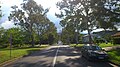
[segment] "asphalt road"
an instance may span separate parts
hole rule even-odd
[[[111,63],[107,62],[92,62],[88,61],[83,57],[81,57],[81,55],[80,51],[77,50],[68,46],[69,45],[63,46],[65,45],[61,45],[59,46],[52,46],[46,49],[41,51],[37,51],[33,53],[32,53],[29,55],[25,57],[19,59],[12,63],[5,66],[3,67],[119,67]]]

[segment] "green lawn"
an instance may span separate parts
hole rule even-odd
[[[104,47],[108,47],[115,46],[113,44],[109,43],[105,44],[107,43],[100,43],[99,46],[103,48]],[[85,44],[77,44],[79,45],[74,44],[70,44],[71,47],[80,47],[84,45]]]
[[[98,45],[103,48],[104,47],[110,47],[120,45],[120,44],[115,44],[109,43],[105,44],[107,43],[102,43],[98,44]]]
[[[117,63],[115,64],[120,64],[120,49],[118,50],[113,50],[109,52],[108,52],[110,59],[108,59],[112,62]]]
[[[120,44],[116,44],[106,43],[108,44],[104,43],[102,43],[98,44],[98,45],[103,48],[106,47],[110,47],[120,45]],[[85,44],[77,44],[79,45],[74,44],[70,44],[71,47],[80,47],[84,45]]]
[[[70,44],[71,47],[80,47],[84,45],[82,44],[77,44],[79,45],[74,44]]]
[[[44,48],[48,46],[46,45],[42,45],[41,47],[31,48],[26,48],[14,49],[16,48],[12,49],[11,55],[12,54],[11,58],[10,57],[10,50],[8,48],[0,49],[0,63],[2,63],[8,60],[15,58],[16,58],[29,54],[31,52],[43,49]]]
[[[100,43],[99,46],[103,48],[104,47],[108,47],[115,46],[113,44],[109,43],[105,44],[107,43]]]

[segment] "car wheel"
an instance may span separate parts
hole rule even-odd
[[[87,57],[86,57],[89,62],[90,60],[89,56],[88,55]]]
[[[86,57],[88,61],[92,61],[92,60],[89,55]]]

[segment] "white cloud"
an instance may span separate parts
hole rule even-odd
[[[35,0],[37,3],[42,5],[44,9],[49,8],[50,8],[49,12],[48,12],[47,16],[50,20],[51,21],[56,24],[54,25],[56,26],[58,31],[62,29],[62,28],[59,23],[60,21],[60,19],[55,16],[55,13],[60,13],[59,9],[56,7],[56,3],[59,1],[62,1],[60,0]]]
[[[91,31],[93,32],[97,32],[105,30],[103,29],[97,29],[95,30]]]
[[[87,34],[88,32],[86,29],[85,31],[79,32],[82,34]]]
[[[91,33],[95,32],[99,32],[105,30],[103,29],[95,29],[97,30],[93,30]],[[86,30],[81,32],[83,34],[87,34],[89,32]]]
[[[15,27],[14,23],[10,21],[6,21],[0,25],[6,29],[10,29],[9,28]]]
[[[8,16],[9,16],[11,10],[11,6],[12,6],[16,5],[20,7],[20,4],[24,1],[22,0],[1,0],[2,4],[2,10],[4,15],[0,21],[0,22],[5,28],[8,27],[9,29],[9,26],[11,27],[13,26],[10,26],[11,25],[14,25],[10,22],[6,20],[8,20]],[[48,17],[51,21],[55,23],[56,27],[57,25],[59,29],[60,28],[59,21],[56,17],[55,14],[56,13],[60,12],[58,11],[60,10],[56,8],[56,4],[58,1],[62,1],[60,0],[34,0],[38,3],[36,4],[40,4],[44,7],[43,8],[47,9],[45,8],[50,8],[50,9],[47,15],[48,15]],[[6,24],[7,26],[5,26]],[[4,24],[4,22],[5,22],[5,23]],[[8,24],[8,22],[9,22],[9,23]]]
[[[56,16],[54,14],[59,12],[59,10],[56,6],[57,2],[62,0],[35,0],[37,3],[42,5],[44,9],[45,8],[50,8],[49,12],[47,13],[50,14],[52,15],[50,16]]]

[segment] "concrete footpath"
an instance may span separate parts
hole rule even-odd
[[[102,49],[105,49],[105,51],[108,51],[116,49],[120,49],[120,45],[116,45],[118,46],[106,47]]]

